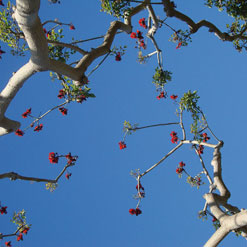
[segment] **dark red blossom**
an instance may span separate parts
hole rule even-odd
[[[132,38],[137,38],[137,36],[135,32],[132,32],[130,36]]]
[[[184,169],[182,168],[177,168],[176,171],[177,174],[181,174],[182,173]]]
[[[140,182],[139,184],[139,190],[144,190],[144,188],[141,184]],[[136,189],[138,190],[138,185],[136,185]]]
[[[216,222],[217,220],[217,218],[215,217],[213,217],[212,222]]]
[[[43,29],[43,30],[46,35],[47,31],[44,27]]]
[[[181,161],[179,164],[179,167],[184,167],[185,165],[186,164]]]
[[[121,56],[120,52],[118,52],[115,57],[116,62],[117,61],[121,61]]]
[[[0,0],[0,5],[3,6],[4,6],[3,2],[1,1],[3,0]]]
[[[136,32],[137,32],[137,38],[141,40],[143,39],[142,32],[141,33],[138,29]]]
[[[29,227],[25,227],[22,231],[22,233],[26,235],[30,229]]]
[[[162,91],[160,93],[156,98],[159,100],[162,98],[167,98],[165,97],[165,93],[166,92]]]
[[[22,115],[23,118],[27,118],[27,116],[31,114],[31,108],[30,108],[26,110]]]
[[[50,163],[54,163],[52,164],[58,163],[59,156],[58,158],[57,153],[51,152],[49,154],[49,159]]]
[[[87,100],[85,96],[81,94],[82,95],[77,96],[76,102],[77,101],[78,103],[82,103],[82,102]]]
[[[176,95],[171,95],[170,98],[174,100],[175,100],[179,97]]]
[[[7,214],[7,209],[6,211],[7,207],[6,205],[5,207],[1,207],[0,209],[0,213],[3,214]]]
[[[68,109],[64,108],[65,107],[60,107],[59,110],[62,114],[63,115],[67,115]]]
[[[38,132],[42,130],[43,128],[43,124],[38,124],[34,129],[34,131]]]
[[[125,143],[122,141],[118,143],[119,145],[119,147],[121,150],[126,148],[127,147]]]
[[[69,179],[72,174],[73,173],[66,173],[65,175],[66,179],[68,179],[69,181]]]
[[[202,135],[201,133],[201,137],[203,137],[203,142],[206,142],[211,138],[207,136],[207,133],[203,133]]]
[[[5,242],[5,246],[9,247],[13,246],[11,244],[11,241],[7,241],[9,242]]]
[[[23,136],[24,134],[24,132],[22,130],[18,129],[15,131],[15,134],[18,136]]]
[[[68,160],[68,164],[71,164],[77,160],[77,156],[72,156],[71,153],[69,153],[65,156]]]
[[[51,32],[49,30],[46,34],[46,36],[48,39],[51,34]]]
[[[177,133],[173,131],[170,133],[171,138],[172,136],[171,142],[173,143],[177,143],[178,141]]]
[[[145,18],[141,18],[139,21],[140,26],[146,29],[147,29],[147,27],[146,23]]]
[[[199,147],[197,149],[198,154],[203,154],[204,148],[204,146],[203,145],[199,145]]]
[[[70,24],[70,30],[75,30],[75,26],[72,24]]]
[[[140,47],[143,47],[141,48],[146,49],[146,45],[144,41],[142,39],[140,42]]]
[[[129,208],[129,213],[132,215],[136,215],[137,216],[141,214],[142,212],[139,208],[133,209],[134,208],[130,209]]]
[[[17,237],[17,241],[23,240],[23,234],[21,232]]]
[[[177,46],[176,45],[176,49],[180,49],[182,45],[182,42],[179,42]]]
[[[60,99],[64,98],[65,94],[65,93],[64,89],[60,89],[62,90],[59,90],[59,93],[57,97]]]
[[[136,210],[132,208],[133,209],[129,209],[129,213],[132,215],[136,214]]]

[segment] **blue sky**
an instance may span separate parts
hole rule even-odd
[[[184,161],[191,174],[200,173],[200,164],[190,146],[183,147],[142,180],[146,193],[146,197],[141,204],[142,215],[136,217],[129,214],[128,210],[135,207],[136,201],[131,197],[135,193],[136,180],[129,175],[131,170],[138,169],[144,171],[162,158],[175,145],[170,142],[170,132],[174,130],[182,135],[177,127],[161,127],[138,131],[126,139],[127,149],[119,150],[118,142],[123,138],[122,126],[125,120],[143,125],[178,121],[175,112],[176,106],[171,99],[156,100],[157,93],[152,82],[152,76],[157,65],[154,56],[144,66],[137,63],[137,51],[134,47],[136,42],[125,34],[119,34],[114,41],[114,46],[127,45],[127,51],[120,62],[116,62],[112,55],[89,78],[91,88],[96,97],[80,104],[71,103],[68,108],[68,116],[62,116],[60,112],[54,112],[42,121],[44,128],[40,133],[29,131],[21,138],[13,134],[1,137],[1,173],[12,171],[28,176],[38,177],[55,178],[65,163],[49,164],[48,156],[49,152],[70,153],[80,156],[75,166],[70,169],[72,175],[69,181],[63,177],[59,182],[58,188],[52,193],[45,189],[45,184],[20,181],[1,180],[1,204],[8,206],[8,215],[1,215],[0,232],[7,234],[15,231],[15,227],[9,220],[14,211],[26,209],[28,222],[33,225],[22,243],[16,243],[15,238],[11,239],[13,246],[37,247],[64,246],[85,247],[107,246],[130,247],[134,246],[153,247],[191,247],[202,246],[214,231],[210,217],[205,223],[197,218],[197,213],[205,207],[202,195],[208,191],[208,185],[201,186],[199,190],[188,185],[184,176],[180,180],[175,172],[178,162]],[[189,90],[197,90],[201,98],[199,103],[206,116],[210,126],[216,134],[225,144],[222,150],[223,178],[232,195],[229,202],[241,208],[247,203],[240,191],[246,186],[245,108],[246,104],[246,54],[237,52],[229,42],[223,42],[204,28],[192,36],[192,44],[175,50],[176,44],[167,41],[172,33],[166,27],[157,31],[157,39],[164,56],[164,68],[173,72],[172,80],[167,87],[168,95],[175,94],[180,97]],[[69,1],[61,1],[61,5],[50,5],[46,0],[41,1],[40,16],[42,21],[57,18],[61,21],[74,24],[76,28],[73,32],[64,27],[69,38],[72,34],[76,39],[85,39],[104,34],[113,18],[100,11],[100,1]],[[21,121],[23,128],[29,124],[29,120],[21,119],[21,115],[27,108],[32,107],[33,114],[37,115],[62,102],[56,97],[61,86],[57,81],[51,82],[48,72],[41,72],[28,80],[11,104],[6,115],[11,118]],[[196,21],[206,18],[222,29],[230,18],[214,9],[209,9],[203,6],[203,1],[192,1],[188,4],[178,0],[177,7]],[[14,72],[29,59],[29,54],[25,57],[14,57],[6,53],[0,61],[1,71],[1,90]],[[219,246],[246,246],[245,240],[231,233]],[[140,29],[138,19],[148,16],[145,11],[133,18],[133,30]],[[204,158],[209,170],[211,169],[212,150],[205,149]],[[82,48],[87,49],[98,46],[101,40],[83,44]],[[177,29],[187,27],[174,19],[167,21]],[[154,50],[149,40],[148,41],[146,53]],[[156,10],[160,18],[165,18],[161,8]],[[6,45],[1,44],[2,50],[9,51]],[[100,59],[86,71],[91,71]],[[4,246],[5,239],[0,242],[0,246]],[[190,121],[187,115],[184,122]]]

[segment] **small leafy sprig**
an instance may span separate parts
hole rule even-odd
[[[157,90],[162,90],[164,89],[164,85],[170,81],[171,81],[172,77],[170,76],[172,76],[172,72],[165,70],[161,69],[163,68],[157,67],[155,70],[155,74],[153,75],[153,79],[152,83],[154,83],[156,87]]]
[[[128,0],[116,0],[118,1],[110,0],[101,0],[101,9],[100,11],[106,12],[106,13],[114,16],[118,18],[123,17],[126,15],[128,15],[131,10],[130,5],[130,1]]]

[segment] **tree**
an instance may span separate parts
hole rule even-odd
[[[147,191],[148,182],[144,181],[144,176],[164,161],[171,154],[176,157],[175,152],[186,144],[192,145],[198,156],[202,166],[195,176],[190,175],[188,164],[184,157],[192,163],[191,152],[189,156],[185,156],[175,161],[179,165],[176,169],[178,176],[187,172],[189,184],[200,187],[206,180],[201,176],[205,174],[209,184],[203,186],[210,190],[204,193],[205,205],[199,216],[212,216],[215,225],[218,229],[204,246],[217,246],[229,232],[233,231],[246,237],[246,211],[229,202],[230,194],[222,179],[221,154],[223,148],[223,142],[207,122],[204,114],[208,114],[200,104],[198,94],[194,90],[188,91],[183,95],[180,89],[184,90],[183,84],[173,90],[174,94],[169,92],[169,83],[172,79],[172,73],[165,68],[169,66],[169,61],[164,61],[164,54],[170,49],[161,48],[164,38],[158,36],[160,29],[168,31],[174,43],[172,53],[178,53],[188,45],[191,40],[198,36],[199,31],[204,27],[222,41],[230,41],[238,51],[246,50],[246,3],[237,1],[206,1],[207,5],[226,12],[230,17],[223,16],[227,20],[231,21],[225,32],[214,23],[204,20],[197,22],[193,18],[179,10],[175,2],[165,0],[157,3],[150,3],[150,1],[101,1],[102,10],[118,18],[112,22],[104,35],[91,39],[87,38],[82,40],[75,39],[63,41],[65,37],[69,39],[71,32],[78,30],[77,25],[70,21],[66,22],[62,20],[40,20],[40,2],[36,0],[17,0],[15,6],[5,2],[1,14],[1,40],[10,47],[2,45],[1,52],[2,62],[6,61],[7,53],[30,56],[30,60],[15,71],[1,92],[1,116],[0,121],[1,135],[9,134],[15,132],[20,138],[16,136],[10,137],[12,142],[22,146],[26,139],[33,138],[25,134],[34,130],[38,136],[43,133],[44,138],[55,144],[56,139],[60,139],[59,152],[51,149],[48,156],[50,163],[55,165],[62,159],[66,160],[64,168],[60,170],[56,179],[42,179],[17,172],[3,172],[0,177],[19,181],[22,187],[23,180],[29,180],[39,182],[46,182],[48,189],[54,190],[59,179],[65,174],[70,179],[72,171],[65,173],[67,169],[77,163],[77,151],[64,149],[70,147],[73,140],[70,135],[74,127],[76,131],[73,137],[81,131],[86,133],[86,127],[75,126],[75,120],[62,131],[55,132],[56,126],[53,127],[54,134],[43,131],[46,126],[52,128],[52,124],[47,115],[55,114],[55,110],[59,109],[61,116],[71,112],[64,107],[73,101],[81,103],[84,108],[85,101],[95,97],[89,86],[97,69],[102,69],[103,65],[113,67],[112,63],[123,63],[124,58],[128,53],[125,43],[130,43],[138,52],[137,60],[141,63],[145,63],[155,71],[150,77],[158,92],[156,101],[171,100],[178,109],[178,120],[169,122],[165,117],[163,124],[156,124],[154,115],[151,124],[138,126],[126,121],[124,127],[125,132],[124,139],[118,141],[120,149],[130,149],[129,138],[125,139],[128,134],[133,132],[144,133],[141,129],[154,127],[171,124],[182,127],[179,135],[177,129],[167,130],[171,136],[166,138],[166,144],[171,141],[171,145],[175,145],[170,152],[160,147],[165,155],[151,168],[140,167],[144,172],[135,171],[131,173],[137,180],[137,206],[130,209],[130,213],[138,215],[142,212],[142,217],[147,209],[141,211],[139,203],[144,196],[144,186]],[[33,94],[32,85],[26,94],[30,100],[27,104],[35,103],[37,94],[44,94],[42,103],[26,108],[20,113],[16,111],[15,116],[21,116],[27,118],[35,116],[27,129],[23,128],[18,121],[6,117],[6,110],[13,105],[23,84],[31,80],[36,73],[50,70],[51,79],[59,81],[61,85],[57,97],[63,101],[46,111],[43,110],[44,104],[54,102],[49,100],[47,86],[44,91]],[[20,240],[30,228],[29,223],[25,221],[25,212],[21,211],[14,215],[13,219],[17,225],[17,229],[14,233]],[[15,152],[16,161],[31,159],[30,149],[21,155],[14,150],[10,150],[8,156],[4,159],[4,163],[10,162],[11,156]],[[188,134],[189,117],[182,118],[186,111],[192,114],[192,134]],[[6,246],[11,246],[9,232],[1,234]],[[89,45],[82,48],[78,45],[97,39],[100,45]],[[1,212],[4,217],[7,210],[5,202],[1,198]],[[145,95],[142,83],[137,83],[140,88],[134,95]],[[114,43],[121,34],[124,40],[123,44],[118,45]],[[97,201],[102,201],[100,189],[97,184]],[[97,183],[100,178],[91,174],[92,183]],[[90,142],[90,139],[77,139],[78,144]],[[119,100],[120,92],[114,92],[115,99],[110,104]],[[38,106],[42,107],[42,114],[33,114],[35,108],[39,111]],[[116,74],[110,69],[104,76],[109,77]],[[110,130],[114,132],[114,128],[111,123],[100,123],[97,128],[101,125],[111,125]],[[220,107],[222,98],[216,102],[207,102]],[[215,151],[206,153],[203,147],[209,147]],[[80,154],[78,162],[85,159],[86,154]],[[119,179],[122,174],[118,172],[112,176]],[[49,9],[54,8],[59,8],[59,5],[48,5]],[[119,212],[118,206],[113,205],[112,210]],[[94,115],[93,107],[86,115]],[[213,168],[205,166],[212,160]],[[141,79],[139,74],[128,77]],[[44,154],[40,147],[33,147],[40,152]],[[106,92],[110,93],[115,88],[109,88]],[[147,33],[148,43],[143,34]],[[170,107],[170,111],[170,115],[175,108]],[[211,106],[207,107],[206,111],[212,110]],[[90,168],[80,170],[90,172]],[[138,156],[136,149],[132,154]],[[9,192],[13,191],[8,183]],[[125,95],[120,103],[127,99]],[[205,238],[199,244],[206,243]],[[83,37],[88,31],[83,30]],[[105,94],[104,101],[109,100]],[[39,170],[37,174],[45,175]],[[6,143],[8,138],[2,137]],[[241,140],[237,141],[241,148]],[[128,92],[128,98],[133,92]],[[173,69],[173,76],[177,71]],[[120,196],[122,190],[118,189]],[[61,7],[66,3],[61,2]],[[119,75],[115,80],[120,80]],[[97,62],[95,68],[93,62]],[[177,119],[176,115],[171,119]],[[60,140],[64,140],[63,146]],[[111,58],[110,63],[106,61]],[[150,139],[145,141],[151,143]],[[23,171],[28,172],[28,168]],[[58,137],[59,133],[62,139]],[[214,137],[215,141],[211,143]]]

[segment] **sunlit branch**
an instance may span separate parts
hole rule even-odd
[[[183,145],[183,144],[181,141],[178,145],[169,152],[158,162],[144,172],[145,173],[140,174],[140,177],[142,177],[158,166],[160,164],[173,153]]]
[[[179,114],[180,116],[180,126],[182,130],[183,136],[183,140],[187,139],[186,138],[186,133],[183,123],[183,115],[182,117],[183,112],[181,109]]]
[[[82,54],[83,55],[87,54],[88,52],[82,49],[77,46],[75,46],[71,44],[61,42],[50,40],[48,38],[47,42],[51,44],[55,44],[53,45],[58,46],[69,48],[72,50],[76,51]]]

